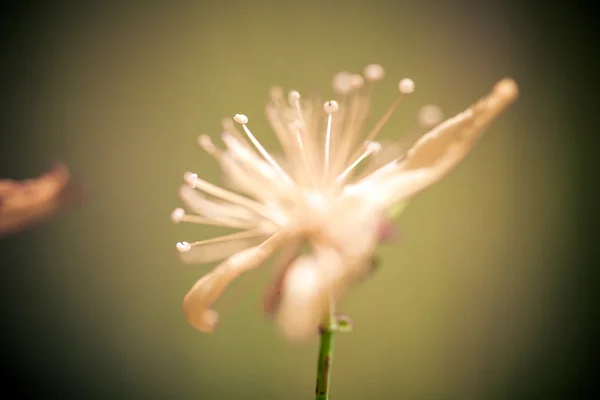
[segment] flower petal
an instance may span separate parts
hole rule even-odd
[[[391,179],[390,186],[394,186],[399,190],[394,195],[395,201],[409,197],[442,178],[451,170],[467,155],[488,125],[494,120],[511,104],[515,101],[518,95],[518,89],[516,83],[512,80],[507,78],[497,83],[491,92],[468,109],[449,119],[427,133],[409,150],[405,158],[399,167],[399,172]]]
[[[249,209],[239,205],[209,199],[196,190],[186,185],[180,186],[180,197],[184,204],[192,211],[199,215],[203,216],[212,220],[234,228],[249,228],[255,226],[264,219]]]
[[[288,340],[297,341],[306,339],[316,334],[320,325],[324,320],[337,300],[348,285],[348,267],[340,254],[332,250],[323,248],[309,255],[299,257],[292,265],[286,275],[282,287],[282,295],[276,318],[277,323],[283,334]]]
[[[255,268],[262,264],[282,243],[286,239],[286,235],[280,233],[272,236],[258,246],[243,250],[230,257],[208,274],[198,280],[184,298],[183,309],[189,323],[197,329],[203,332],[212,332],[218,320],[218,314],[210,308],[223,293],[233,280],[245,271]]]

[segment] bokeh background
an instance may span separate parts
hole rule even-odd
[[[331,76],[340,69],[360,72],[367,63],[380,62],[388,71],[374,102],[375,114],[382,113],[395,96],[397,78],[412,77],[418,91],[405,102],[381,135],[393,139],[412,126],[419,106],[435,102],[449,115],[462,110],[504,76],[514,76],[521,88],[521,98],[488,132],[469,157],[441,183],[418,196],[399,219],[402,241],[381,249],[382,269],[347,297],[341,308],[355,319],[356,332],[337,337],[331,399],[567,399],[584,392],[591,309],[586,289],[592,280],[584,246],[591,241],[582,185],[598,179],[584,161],[594,130],[590,121],[592,92],[584,76],[596,61],[578,58],[590,36],[584,11],[550,6],[540,9],[505,1],[399,2],[382,0],[333,2],[213,1],[194,2],[23,3],[2,6],[0,66],[0,177],[23,178],[40,174],[53,159],[62,159],[85,185],[90,197],[86,204],[46,224],[0,241],[3,387],[7,398],[119,399],[313,399],[317,340],[299,346],[286,343],[260,312],[259,297],[273,268],[266,267],[244,278],[224,300],[222,322],[216,334],[204,336],[187,325],[181,310],[182,296],[210,266],[185,266],[178,260],[175,242],[210,237],[215,230],[171,224],[170,211],[180,205],[177,192],[185,170],[197,171],[211,180],[219,179],[216,165],[195,145],[198,133],[219,134],[221,117],[243,112],[250,117],[255,133],[270,148],[276,148],[262,111],[271,85],[331,95]]]

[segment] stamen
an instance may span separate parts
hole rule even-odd
[[[221,133],[221,138],[231,155],[237,160],[242,162],[245,168],[255,171],[266,178],[272,180],[276,180],[278,175],[276,171],[253,151],[245,146],[241,145],[239,141],[226,131]]]
[[[364,70],[364,75],[367,81],[372,82],[374,82],[380,80],[385,76],[385,72],[382,66],[378,64],[371,64],[367,66],[366,66]]]
[[[248,118],[246,115],[242,114],[236,114],[234,117],[234,121],[237,123],[244,125],[248,123]]]
[[[222,126],[224,131],[228,132],[237,139],[240,143],[249,148],[252,148],[244,136],[237,128],[234,120],[230,117],[224,117],[222,120]]]
[[[377,185],[391,173],[397,172],[399,165],[399,158],[396,158],[372,172],[358,181],[352,184],[346,185],[343,190],[343,193],[347,194],[351,194],[364,192]]]
[[[200,147],[207,153],[211,155],[215,156],[219,151],[212,141],[210,137],[205,134],[198,136],[197,141]]]
[[[290,131],[294,132],[296,137],[299,148],[302,161],[304,165],[304,170],[306,171],[306,175],[310,180],[314,187],[317,189],[318,185],[313,175],[311,166],[310,166],[308,158],[306,152],[302,136],[301,126],[301,122],[295,119],[289,126]]]
[[[414,83],[411,79],[405,78],[400,81],[398,85],[399,91],[399,95],[388,109],[385,114],[381,117],[372,129],[365,138],[365,143],[373,140],[383,127],[389,120],[398,106],[401,102],[405,95],[409,94],[413,92],[415,87]],[[360,150],[357,150],[351,158],[355,158]]]
[[[336,74],[333,79],[333,87],[335,92],[340,94],[345,95],[349,94],[352,90],[352,76],[349,72],[343,71]]]
[[[176,245],[177,250],[180,252],[187,252],[191,249],[191,245],[187,242],[183,241],[185,242],[178,242]]]
[[[400,80],[398,87],[401,94],[410,94],[414,92],[415,86],[414,81],[408,78],[403,78],[405,79]]]
[[[293,132],[297,140],[300,150],[301,154],[304,156],[305,149],[304,148],[302,137],[301,129],[301,125],[300,121],[296,120],[294,120],[289,124],[289,128],[291,132]]]
[[[181,252],[189,252],[193,247],[200,246],[208,244],[225,242],[235,240],[247,238],[257,237],[265,234],[257,229],[254,230],[246,231],[218,237],[192,243],[184,242],[178,242],[176,246],[177,250]]]
[[[351,86],[353,90],[357,90],[363,87],[365,82],[364,83],[364,78],[359,74],[353,74],[350,76],[351,82]]]
[[[197,215],[190,214],[186,214],[182,208],[177,208],[172,212],[171,217],[172,221],[177,224],[182,222],[186,222],[199,224],[231,228],[232,224],[211,219]],[[241,225],[234,228],[243,229],[247,227]]]
[[[300,102],[300,96],[299,92],[294,90],[295,91],[290,91],[289,95],[288,96],[288,100],[289,104],[293,106],[296,110],[298,115],[298,118],[304,127],[305,121],[303,115]]]
[[[325,152],[325,158],[324,179],[326,180],[328,175],[330,155],[331,137],[332,114],[339,109],[339,105],[335,100],[331,100],[324,103],[324,110],[328,115],[326,135]]]
[[[381,143],[370,141],[365,144],[366,150],[343,172],[336,179],[337,182],[342,182],[351,171],[364,159],[370,155],[377,152],[381,150]]]
[[[243,129],[248,137],[255,147],[267,162],[268,161],[271,165],[280,175],[288,184],[293,184],[292,180],[284,171],[279,165],[254,136],[247,126],[248,120],[247,116],[240,114],[236,114],[233,119],[238,123],[242,125]]]
[[[276,223],[283,222],[279,216],[269,212],[269,208],[259,203],[248,198],[229,191],[218,186],[198,178],[197,174],[189,172],[184,174],[184,181],[192,188],[196,188],[218,198],[222,199],[234,204],[240,205]]]

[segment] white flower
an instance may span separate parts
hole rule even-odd
[[[331,313],[336,302],[349,286],[369,273],[374,250],[379,240],[379,228],[392,208],[404,202],[445,175],[465,157],[488,124],[516,99],[518,90],[513,80],[505,79],[497,83],[489,94],[464,111],[438,125],[420,138],[407,152],[398,153],[397,146],[382,146],[374,140],[403,97],[413,92],[415,84],[409,78],[399,81],[399,97],[371,130],[365,133],[363,127],[369,114],[373,84],[384,77],[383,67],[369,64],[362,75],[341,72],[334,77],[334,89],[341,99],[328,101],[304,100],[297,91],[290,92],[286,101],[280,88],[273,89],[265,113],[283,149],[283,156],[276,158],[261,145],[249,128],[248,118],[240,113],[225,121],[221,136],[225,149],[217,147],[207,135],[199,138],[199,145],[219,163],[230,191],[203,180],[194,173],[186,173],[180,194],[191,215],[177,208],[172,215],[173,222],[191,222],[239,229],[239,233],[193,243],[181,242],[176,245],[184,261],[190,263],[204,263],[225,259],[220,265],[199,280],[185,297],[183,307],[189,322],[200,331],[211,332],[215,327],[219,315],[211,308],[233,279],[248,270],[258,267],[277,251],[281,250],[280,275],[269,295],[268,304],[285,336],[291,339],[300,339],[317,332],[318,326]],[[435,106],[425,106],[418,117],[425,124],[434,125],[440,122],[441,114]]]

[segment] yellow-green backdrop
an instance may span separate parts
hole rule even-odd
[[[180,308],[183,295],[210,266],[184,266],[178,259],[174,243],[211,237],[216,229],[170,223],[170,211],[180,205],[177,192],[184,172],[190,169],[215,182],[220,175],[214,162],[195,145],[199,132],[218,136],[221,118],[242,112],[250,117],[255,134],[272,150],[277,146],[264,117],[265,102],[271,85],[332,95],[331,76],[340,69],[360,72],[367,63],[380,62],[388,72],[374,99],[374,117],[384,112],[394,97],[398,78],[413,77],[418,88],[382,132],[382,138],[398,137],[413,123],[419,106],[435,102],[449,115],[462,110],[504,76],[513,76],[521,86],[522,97],[488,132],[467,159],[441,183],[418,196],[399,219],[402,241],[381,249],[382,267],[378,274],[348,295],[341,308],[355,320],[356,332],[338,337],[333,368],[332,399],[465,399],[514,398],[527,375],[568,329],[553,320],[560,311],[564,277],[568,275],[572,200],[571,165],[565,137],[560,134],[561,113],[550,79],[534,67],[536,45],[509,7],[497,2],[466,5],[462,2],[318,1],[258,1],[138,2],[24,10],[4,53],[3,174],[18,178],[38,173],[52,157],[64,160],[90,193],[87,204],[45,225],[2,241],[1,263],[8,276],[3,300],[13,374],[29,376],[30,385],[58,398],[143,399],[309,399],[313,397],[317,342],[294,346],[283,341],[270,322],[260,316],[259,297],[272,269],[259,270],[231,289],[218,331],[210,336],[199,333],[187,324]]]

